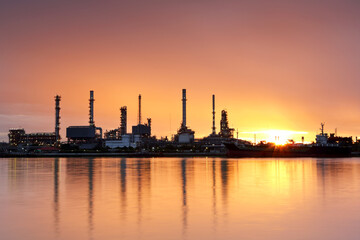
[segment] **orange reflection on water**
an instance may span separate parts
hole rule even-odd
[[[357,239],[358,229],[356,224],[360,219],[360,208],[358,201],[360,194],[360,159],[239,159],[180,158],[135,159],[117,158],[62,158],[60,159],[1,159],[0,164],[0,187],[1,230],[6,239],[46,239],[87,239],[197,239],[201,238],[218,239]]]

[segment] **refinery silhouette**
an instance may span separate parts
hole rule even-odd
[[[170,140],[166,137],[158,139],[152,135],[151,118],[147,118],[146,124],[142,122],[141,95],[138,96],[138,112],[137,125],[133,126],[130,133],[127,129],[127,106],[120,107],[120,123],[118,128],[103,132],[103,129],[95,124],[94,113],[94,91],[90,90],[89,107],[89,124],[84,126],[67,126],[66,131],[66,138],[62,139],[60,135],[60,108],[61,96],[55,95],[55,127],[54,132],[28,133],[23,128],[9,129],[9,144],[1,147],[1,156],[13,156],[24,155],[28,156],[71,155],[105,155],[114,156],[118,155],[135,156],[177,156],[181,155],[192,156],[219,156],[240,157],[289,157],[328,156],[332,157],[357,155],[359,144],[357,140],[353,142],[352,137],[340,137],[335,134],[328,134],[324,132],[324,124],[321,125],[321,133],[316,136],[316,141],[310,144],[296,143],[290,139],[284,146],[278,146],[274,143],[261,141],[257,143],[240,139],[234,137],[234,128],[229,127],[227,110],[221,110],[220,131],[216,133],[215,113],[215,95],[212,95],[212,131],[207,137],[195,139],[195,132],[187,124],[187,100],[186,89],[182,89],[182,118],[181,125]]]

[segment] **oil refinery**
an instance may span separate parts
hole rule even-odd
[[[172,138],[163,137],[159,139],[152,135],[152,128],[151,130],[152,119],[148,117],[144,123],[142,119],[142,97],[140,93],[138,96],[137,124],[131,127],[131,132],[128,132],[127,113],[127,106],[120,106],[120,115],[118,127],[104,132],[101,127],[95,124],[95,97],[93,89],[90,91],[89,102],[89,118],[88,125],[78,126],[66,126],[66,138],[61,138],[60,133],[60,109],[61,96],[55,95],[55,125],[54,132],[46,132],[26,133],[25,129],[21,128],[10,129],[8,134],[9,140],[9,145],[1,148],[3,154],[27,154],[58,153],[83,154],[87,153],[118,154],[127,154],[136,153],[144,154],[148,153],[159,154],[180,154],[219,156],[225,156],[226,153],[230,153],[236,156],[242,156],[245,152],[247,157],[258,154],[265,154],[264,145],[273,155],[274,149],[282,153],[288,151],[292,154],[292,150],[288,147],[286,149],[276,148],[274,144],[261,142],[258,144],[243,140],[234,137],[234,128],[230,127],[228,119],[228,112],[221,109],[220,128],[219,132],[216,132],[216,126],[215,95],[212,95],[212,120],[211,133],[207,136],[203,138],[195,138],[195,131],[190,128],[187,122],[187,93],[186,89],[182,89],[182,121],[176,133],[174,133]],[[347,148],[354,147],[358,148],[359,142],[354,143],[351,137],[339,137],[334,134],[327,135],[324,131],[324,127],[322,124],[322,133],[316,136],[316,143],[309,145],[302,144],[301,152],[307,150],[309,146],[331,146],[333,151],[337,152],[340,146]],[[288,142],[291,149],[300,145],[293,142]]]

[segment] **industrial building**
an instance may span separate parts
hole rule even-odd
[[[180,127],[176,135],[175,136],[175,142],[181,143],[182,144],[186,144],[193,143],[194,141],[194,134],[196,133],[186,126],[186,100],[187,102],[186,95],[186,89],[183,89],[182,92],[182,122]]]
[[[141,143],[141,136],[139,135],[126,134],[121,136],[121,139],[114,140],[110,140],[110,139],[105,140],[105,147],[112,148],[110,149],[120,148],[125,148],[123,147],[131,148],[129,147],[134,148],[138,147]]]
[[[56,141],[56,137],[55,133],[43,132],[39,132],[37,133],[30,133],[25,135],[26,137],[26,143],[32,145],[55,145]]]
[[[200,140],[200,143],[204,151],[215,152],[225,152],[225,148],[224,147],[223,142],[227,142],[232,141],[242,142],[241,140],[235,139],[234,140],[233,135],[234,129],[229,127],[228,119],[226,110],[222,110],[221,113],[220,128],[220,132],[216,134],[215,119],[215,95],[212,95],[212,131],[210,135]]]
[[[220,127],[220,131],[219,135],[224,138],[233,138],[234,128],[230,128],[229,125],[228,121],[227,112],[226,110],[222,110],[221,115]]]
[[[26,142],[26,134],[24,129],[10,129],[8,134],[9,140],[10,145],[14,146],[18,146],[20,144],[25,144]]]
[[[98,141],[98,140],[102,138],[102,129],[100,128],[95,126],[94,115],[94,91],[90,90],[89,109],[89,125],[87,126],[69,126],[66,130],[66,136],[68,140],[68,143],[85,144],[89,144],[89,143],[93,144],[90,146],[95,146]]]
[[[121,115],[120,120],[120,127],[116,129],[108,131],[104,134],[105,136],[105,147],[112,148],[134,147],[139,147],[142,143],[144,139],[149,139],[151,136],[151,118],[147,118],[147,123],[143,124],[141,121],[142,112],[141,111],[141,95],[138,96],[138,124],[132,127],[132,134],[127,133],[127,107],[125,106],[120,108]]]
[[[139,109],[138,110],[138,123],[136,126],[132,126],[132,134],[135,135],[139,135],[142,137],[150,137],[151,135],[151,118],[148,118],[147,121],[148,121],[147,124],[142,124],[141,121],[141,95],[139,95],[138,98]]]
[[[66,129],[66,135],[68,139],[69,142],[88,142],[92,141],[96,139],[96,130],[95,126],[71,126]]]
[[[15,129],[10,129],[8,134],[9,140],[10,145],[14,146],[23,145],[28,145],[45,146],[43,145],[52,146],[59,146],[60,140],[61,139],[60,134],[60,104],[61,98],[58,94],[55,97],[55,131],[53,132],[45,132],[31,133],[27,134],[23,128]]]
[[[110,139],[114,140],[122,138],[121,137],[119,128],[116,129],[105,131],[104,135],[104,139]]]
[[[56,141],[56,137],[55,133],[48,132],[44,132],[32,133],[27,134],[24,129],[10,129],[8,134],[9,140],[10,145],[14,146],[23,145],[36,145],[40,146],[45,145],[55,145]]]
[[[111,140],[121,139],[121,136],[127,134],[127,108],[128,107],[124,106],[120,108],[120,127],[112,130],[106,131],[104,134],[104,139]]]

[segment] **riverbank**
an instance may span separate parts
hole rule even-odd
[[[127,153],[105,152],[63,152],[41,153],[20,153],[0,153],[0,158],[37,158],[60,157],[79,157],[77,158],[86,157],[116,157],[137,158],[141,158],[164,157],[220,157],[227,157],[225,153],[210,153],[178,152],[159,153],[153,152],[137,152]],[[360,157],[360,152],[352,152],[349,157]]]
[[[92,153],[0,153],[0,158],[19,157],[23,158],[24,157],[29,158],[52,157],[117,157],[138,158],[161,157],[226,157],[226,154],[222,153],[193,153],[189,152],[173,153],[156,153],[148,152],[126,153],[113,153],[115,152],[108,153],[94,152]]]

